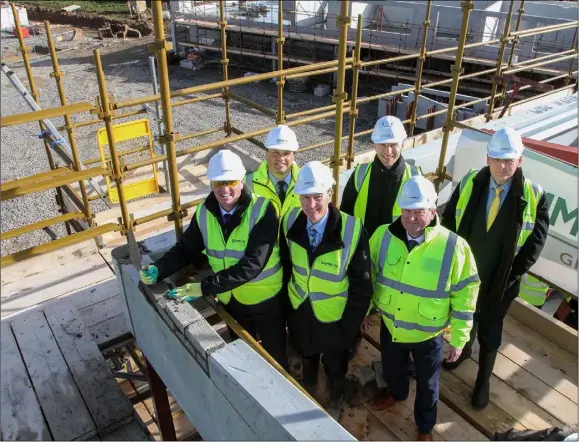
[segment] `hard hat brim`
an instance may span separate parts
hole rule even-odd
[[[314,187],[309,187],[304,189],[294,188],[294,193],[298,195],[322,194],[327,192],[332,188],[324,188],[321,186],[312,186]]]
[[[436,204],[434,207],[431,205],[427,204],[423,202],[418,202],[413,204],[403,205],[399,204],[399,208],[409,210],[430,209],[436,209]]]
[[[293,152],[298,151],[299,147],[298,143],[275,144],[271,144],[271,145],[264,143],[265,147],[269,150],[276,150]]]
[[[492,153],[492,154],[487,152],[487,156],[494,159],[517,159],[522,155],[522,151],[521,153],[510,153],[500,154]]]
[[[241,171],[237,171],[234,173],[228,173],[215,175],[211,176],[208,173],[207,178],[211,181],[232,181],[243,180],[245,176],[245,169],[244,169],[242,174]]]

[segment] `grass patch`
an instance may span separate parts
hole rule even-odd
[[[85,13],[95,13],[102,16],[131,17],[130,16],[126,1],[118,0],[88,1],[48,0],[27,0],[21,3],[23,5],[32,5],[55,9],[61,9],[64,7],[72,5],[78,5],[82,8],[72,12]]]

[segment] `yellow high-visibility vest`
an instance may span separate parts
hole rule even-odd
[[[270,179],[267,161],[263,161],[255,172],[246,175],[245,180],[245,184],[250,191],[268,199],[271,200],[280,220],[290,209],[295,207],[300,208],[301,206],[299,196],[294,193],[294,187],[299,168],[294,162],[291,167],[291,177],[290,184],[286,190],[286,195],[282,206],[282,204],[276,189],[273,183]]]
[[[438,335],[450,324],[451,345],[460,349],[468,342],[480,284],[475,261],[467,241],[438,224],[433,227],[427,227],[425,231],[425,241],[408,252],[406,244],[390,232],[387,225],[380,226],[373,235],[370,241],[370,248],[373,267],[373,280],[375,285],[373,302],[395,342],[406,343],[422,342]]]
[[[308,257],[308,251],[295,242],[287,239],[292,264],[292,275],[288,287],[288,292],[293,309],[297,310],[302,303],[310,300],[313,312],[318,321],[326,323],[339,321],[342,317],[348,297],[349,281],[347,274],[350,262],[357,248],[361,236],[362,224],[357,218],[340,212],[342,224],[341,229],[341,236],[344,247],[318,256],[310,267]],[[284,218],[282,224],[284,234],[287,238],[287,233],[302,209],[293,208]]]
[[[252,193],[252,199],[241,218],[241,223],[231,233],[226,243],[221,228],[217,219],[206,207],[204,202],[198,206],[195,216],[202,235],[209,264],[215,273],[232,266],[245,256],[245,252],[250,234],[255,225],[262,219],[266,212],[268,200]],[[273,297],[281,290],[283,282],[283,274],[277,240],[270,257],[261,273],[254,279],[245,283],[232,291],[223,292],[217,295],[220,302],[228,304],[233,295],[238,302],[247,305],[255,305]]]
[[[535,277],[526,273],[521,278],[520,290],[518,296],[530,304],[536,306],[542,306],[545,302],[549,290],[549,286]]]
[[[524,245],[525,241],[531,236],[536,219],[537,207],[543,191],[540,185],[532,183],[529,179],[525,178],[523,186],[523,198],[527,203],[523,213],[522,228],[519,234],[515,254],[519,252],[520,248]],[[475,169],[471,169],[460,182],[460,192],[455,212],[456,226],[457,232],[472,193],[474,178],[479,171]]]
[[[354,216],[355,216],[364,222],[367,208],[370,183],[371,169],[373,163],[363,163],[357,165],[353,173],[354,175],[354,185],[357,192],[356,201],[354,207]],[[417,167],[406,163],[405,168],[400,185],[400,189],[411,176],[421,175],[421,170]],[[392,215],[392,221],[394,221],[400,216],[402,212],[398,202],[398,198],[395,198]]]

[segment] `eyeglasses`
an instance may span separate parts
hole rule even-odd
[[[232,181],[212,181],[211,184],[214,187],[220,188],[221,187],[233,187],[237,186],[240,182],[240,180],[236,180]]]

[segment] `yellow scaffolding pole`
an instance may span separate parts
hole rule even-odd
[[[449,97],[446,122],[443,128],[443,136],[438,166],[436,171],[437,179],[437,190],[444,179],[446,175],[446,165],[445,167],[446,152],[451,131],[452,131],[455,114],[455,102],[459,84],[460,76],[463,72],[462,63],[464,52],[464,48],[467,36],[468,26],[471,11],[475,8],[472,0],[466,0],[462,2],[462,19],[458,50],[457,51],[455,64],[451,68],[451,72],[453,80]]]
[[[277,70],[283,70],[283,50],[285,39],[283,32],[283,7],[282,0],[278,0],[278,36],[276,41],[277,43],[277,54],[278,58],[277,63]],[[285,115],[283,105],[283,91],[285,83],[284,75],[277,78],[277,116],[276,120],[277,124],[283,124],[285,121]]]
[[[226,40],[227,38],[226,29],[227,23],[225,15],[225,0],[219,0],[220,20],[221,43],[222,59],[221,59],[223,75],[223,81],[228,82],[228,66],[229,60],[227,57],[227,44]],[[229,88],[226,86],[222,88],[222,92],[225,103],[225,111],[226,119],[224,127],[227,136],[231,135],[230,107]]]
[[[354,138],[357,115],[358,115],[357,103],[359,75],[361,56],[362,28],[362,16],[360,13],[357,18],[357,29],[356,42],[353,59],[352,97],[350,103],[349,135],[348,136],[348,153],[346,157],[347,164],[347,168],[350,169],[354,158]]]

